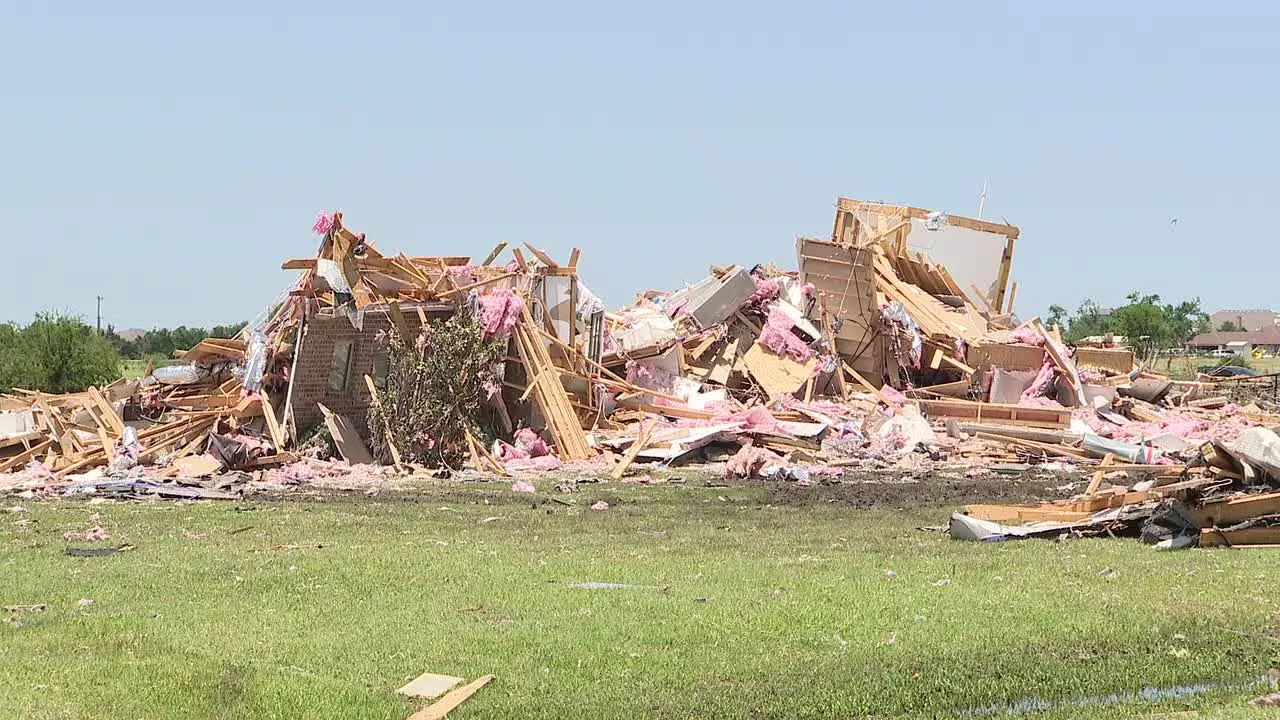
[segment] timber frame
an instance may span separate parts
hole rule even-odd
[[[866,227],[859,219],[859,214],[869,214],[885,218],[887,223],[894,219],[926,219],[932,211],[921,208],[855,200],[841,197],[838,201],[832,236],[832,242],[845,245],[858,245],[891,239],[905,250],[910,222],[900,222],[888,227]],[[1014,242],[1019,236],[1019,227],[953,215],[947,215],[946,221],[948,225],[1004,236],[1006,241],[997,278],[994,297],[987,299],[993,315],[1011,311],[1013,300],[1009,285]]]

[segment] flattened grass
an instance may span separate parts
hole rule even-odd
[[[25,502],[26,511],[0,513],[0,605],[48,603],[48,612],[16,614],[0,631],[6,715],[24,718],[405,718],[416,705],[393,690],[424,670],[471,677],[494,672],[499,678],[456,712],[456,717],[628,718],[633,717],[815,718],[907,715],[934,716],[1004,705],[1028,696],[1057,700],[1195,683],[1243,684],[1259,678],[1276,652],[1278,555],[1268,550],[1159,552],[1126,540],[965,544],[917,527],[945,524],[947,508],[853,510],[835,502],[773,507],[759,488],[595,487],[567,496],[573,507],[493,486],[446,494],[436,487],[405,498],[363,498],[325,502],[97,505]],[[62,533],[86,528],[90,513],[99,512],[113,543],[133,543],[137,549],[108,558],[68,558]],[[1161,706],[1239,716],[1250,690],[1239,687]],[[1083,710],[1092,717],[1153,712],[1149,703]],[[640,585],[603,591],[576,588],[583,581]],[[600,498],[614,506],[601,513],[586,508]]]

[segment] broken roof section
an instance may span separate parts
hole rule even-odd
[[[959,289],[981,302],[980,309],[996,315],[1011,312],[1013,297],[1009,284],[1014,244],[1020,232],[1016,226],[969,218],[921,208],[839,198],[832,238],[838,244],[860,246],[886,243],[900,254],[912,257],[923,254],[954,280]]]

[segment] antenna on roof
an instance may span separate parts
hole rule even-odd
[[[988,180],[984,180],[982,191],[980,197],[980,201],[976,219],[982,219],[983,212],[987,196]]]

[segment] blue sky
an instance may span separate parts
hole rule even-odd
[[[1278,189],[1277,6],[1260,3],[722,3],[218,3],[191,10],[176,2],[116,4],[32,3],[6,12],[4,146],[1,320],[27,321],[38,309],[63,308],[93,318],[95,295],[104,295],[103,318],[120,328],[228,323],[253,316],[293,278],[279,262],[315,251],[310,226],[317,210],[337,208],[382,248],[420,254],[485,254],[499,240],[531,242],[560,257],[579,245],[584,280],[613,307],[646,288],[671,288],[703,276],[710,264],[772,262],[793,268],[796,235],[829,235],[838,195],[975,214],[983,180],[990,183],[985,217],[1021,226],[1013,267],[1022,315],[1089,297],[1111,305],[1136,288],[1171,298],[1199,296],[1207,308],[1277,306],[1274,200]]]

